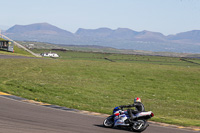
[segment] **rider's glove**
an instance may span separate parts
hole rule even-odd
[[[120,107],[122,111],[123,110],[123,106],[119,106],[119,109]]]

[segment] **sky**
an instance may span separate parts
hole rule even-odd
[[[43,23],[45,22],[51,24],[68,31],[75,33],[79,28],[90,29],[96,29],[100,28],[105,27],[113,29],[122,28],[128,28],[137,31],[141,31],[146,30],[155,32],[159,32],[165,35],[175,34],[192,30],[200,30],[200,0],[0,0],[0,11],[0,28],[4,30],[13,26],[17,24],[20,25],[27,25],[37,23]]]

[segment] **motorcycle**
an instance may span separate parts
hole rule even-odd
[[[113,115],[110,116],[105,119],[103,123],[103,126],[112,128],[113,127],[119,127],[128,128],[135,132],[141,132],[145,130],[149,125],[147,121],[149,119],[153,117],[154,115],[155,114],[151,111],[145,112],[140,112],[136,114],[134,114],[134,119],[130,121],[129,118],[131,117],[129,116],[127,111],[123,111],[123,108],[121,111],[117,106],[113,111]]]

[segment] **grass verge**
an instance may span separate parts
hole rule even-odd
[[[200,110],[200,96],[199,98],[200,90],[199,88],[200,84],[200,66],[191,64],[189,68],[187,62],[182,62],[173,58],[176,63],[168,64],[152,63],[147,61],[146,59],[140,62],[132,61],[125,61],[110,62],[106,60],[91,60],[88,56],[86,60],[79,59],[75,60],[72,58],[66,58],[55,60],[27,59],[0,59],[0,70],[2,70],[0,78],[0,91],[7,92],[11,94],[27,98],[44,102],[77,109],[110,114],[115,106],[130,104],[133,102],[134,97],[141,97],[146,109],[155,112],[155,117],[151,120],[186,126],[200,126],[200,118],[199,114]],[[163,62],[170,59],[165,57]],[[153,56],[150,60],[156,59]]]

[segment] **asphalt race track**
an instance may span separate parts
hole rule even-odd
[[[132,132],[131,131],[119,129],[105,128],[102,125],[102,123],[105,118],[99,116],[95,116],[83,114],[71,111],[56,109],[34,104],[11,99],[0,95],[0,133],[124,133]],[[151,125],[142,133],[197,133],[197,131],[179,129],[175,128],[165,127],[153,124],[149,124]]]

